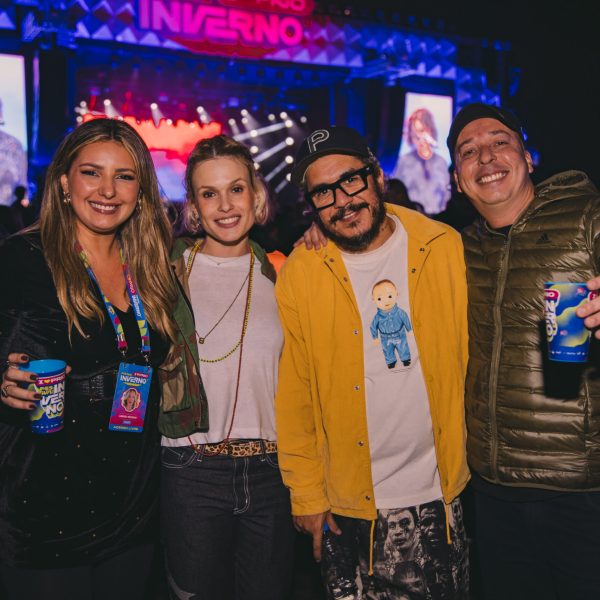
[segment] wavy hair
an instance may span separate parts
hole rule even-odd
[[[198,233],[201,229],[199,214],[194,203],[195,198],[192,179],[196,166],[205,161],[223,157],[232,158],[239,161],[248,171],[251,188],[254,194],[255,222],[260,225],[266,224],[269,216],[270,209],[267,189],[263,181],[257,173],[249,149],[244,145],[225,135],[219,135],[199,141],[190,154],[186,165],[185,180],[186,198],[183,213],[184,226],[192,233]]]
[[[124,121],[102,118],[87,122],[78,127],[63,140],[56,152],[47,172],[39,222],[44,255],[53,277],[59,301],[66,315],[70,333],[74,327],[84,336],[80,318],[97,320],[102,323],[105,317],[104,310],[94,292],[84,265],[74,246],[77,235],[76,217],[70,203],[66,203],[60,177],[67,174],[79,152],[89,144],[112,141],[122,145],[132,158],[140,188],[138,205],[128,220],[119,229],[123,252],[144,303],[147,318],[150,325],[164,336],[174,340],[175,327],[171,317],[177,296],[177,290],[170,266],[168,253],[172,242],[171,229],[162,206],[156,175],[150,154],[144,142],[134,129]]]

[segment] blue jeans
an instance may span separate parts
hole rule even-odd
[[[476,550],[480,565],[486,600],[591,600],[600,597],[600,492],[564,493],[544,500],[516,502],[500,499],[475,491],[476,528]]]
[[[283,485],[275,454],[241,457],[222,456],[204,457],[189,447],[173,448],[163,447],[161,461],[161,528],[166,554],[167,578],[172,599],[193,600],[286,600],[289,596],[293,559],[294,532],[288,491]]]

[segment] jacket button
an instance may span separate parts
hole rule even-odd
[[[362,447],[364,446],[364,442],[362,441],[358,441],[358,446]]]
[[[369,501],[371,500],[371,496],[370,495],[366,495],[365,498],[365,500]]]
[[[334,262],[334,259],[332,258],[329,259],[330,262]]]
[[[360,390],[360,386],[359,385],[355,385],[354,388],[355,391],[359,391]]]
[[[416,272],[416,268],[412,268],[411,271],[411,273],[415,273]]]
[[[356,329],[353,331],[354,335],[358,335],[359,331]]]
[[[346,282],[348,281],[348,278],[347,277],[343,277],[343,281]]]
[[[424,246],[423,248],[422,246],[419,250],[420,252],[424,252],[425,250]]]

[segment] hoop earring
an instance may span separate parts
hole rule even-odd
[[[71,196],[69,192],[63,192],[63,203],[66,204],[70,204],[71,202]]]

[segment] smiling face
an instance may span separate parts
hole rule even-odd
[[[530,154],[525,150],[519,135],[495,119],[483,118],[471,122],[465,126],[458,136],[455,153],[455,180],[459,191],[464,192],[476,208],[492,227],[502,227],[512,224],[534,197],[534,187],[529,175],[534,170]]]
[[[384,281],[374,286],[372,293],[372,298],[378,308],[384,311],[389,311],[395,305],[398,294],[397,290],[394,284],[388,281]]]
[[[128,411],[132,411],[135,407],[137,400],[137,393],[134,389],[129,389],[125,394],[122,402],[124,407]]]
[[[388,232],[382,225],[385,220],[385,211],[380,191],[383,187],[383,175],[379,169],[375,176],[369,174],[367,189],[353,196],[347,196],[341,188],[336,191],[336,201],[334,205],[318,212],[316,218],[325,235],[331,239],[342,249],[351,252],[361,252],[377,248],[389,237]],[[362,169],[365,165],[357,156],[333,154],[324,156],[314,161],[308,168],[305,175],[305,182],[307,192],[340,180],[344,175]]]
[[[203,250],[206,254],[223,257],[244,255],[248,250],[248,234],[255,221],[255,206],[256,196],[251,184],[248,169],[239,159],[227,157],[219,157],[198,163],[194,168],[192,175],[192,182],[195,208],[198,212],[201,226],[207,236]]]
[[[130,217],[135,209],[140,189],[134,161],[129,153],[120,143],[113,141],[89,143],[78,152],[67,174],[61,175],[61,185],[64,193],[70,194],[72,208],[75,218],[78,236],[85,237],[91,235],[114,235],[122,224]]]

